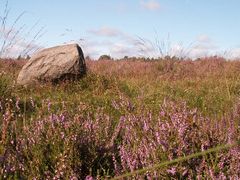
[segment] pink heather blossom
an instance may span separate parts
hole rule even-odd
[[[172,175],[175,175],[176,173],[177,172],[175,167],[173,167],[169,169],[166,171]]]
[[[90,175],[86,176],[85,180],[93,180],[95,179],[91,176]]]

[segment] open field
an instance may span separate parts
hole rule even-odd
[[[25,60],[0,60],[0,126],[1,130],[0,141],[0,179],[65,179],[106,178],[115,177],[122,174],[209,149],[221,145],[234,143],[240,140],[240,61],[228,61],[217,57],[213,57],[194,61],[173,59],[155,60],[115,60],[87,61],[87,75],[77,82],[67,82],[57,85],[45,84],[25,88],[16,86],[14,82],[21,68],[25,64]],[[240,178],[240,146],[234,147],[177,163],[130,177],[128,179],[150,179],[157,178],[164,179],[207,178],[218,179],[231,178],[236,179]]]

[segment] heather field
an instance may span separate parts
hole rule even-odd
[[[138,59],[106,60],[97,61],[87,60],[87,74],[79,81],[56,84],[41,84],[28,87],[21,87],[14,85],[20,68],[27,62],[24,60],[0,60],[0,67],[0,179],[139,179],[240,179],[240,173],[240,65],[240,61],[230,61],[217,57],[194,60],[180,60],[172,58],[153,60]]]

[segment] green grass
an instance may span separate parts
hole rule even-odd
[[[8,66],[8,73],[0,76],[0,95],[2,98],[9,97],[32,97],[36,103],[40,104],[42,99],[48,99],[57,104],[61,104],[62,101],[66,102],[71,108],[75,106],[80,102],[85,103],[91,106],[95,109],[100,106],[111,112],[111,101],[121,95],[128,97],[131,101],[135,103],[137,107],[144,106],[157,111],[159,106],[165,98],[178,101],[186,101],[190,107],[197,108],[206,115],[211,116],[220,116],[230,110],[240,95],[240,69],[238,72],[238,62],[225,62],[209,59],[203,67],[199,67],[200,62],[183,62],[167,60],[148,62],[136,61],[128,63],[124,61],[116,62],[107,61],[93,62],[88,63],[89,73],[78,82],[70,83],[65,83],[53,86],[49,84],[26,88],[16,87],[14,84],[17,74],[22,66],[17,62],[13,62],[17,65]],[[8,64],[2,64],[0,69],[4,70]],[[111,72],[107,72],[108,66],[113,66]],[[227,72],[224,73],[221,66],[226,66]],[[215,69],[211,69],[211,66],[217,66]],[[149,69],[142,72],[142,68]],[[122,67],[121,69],[117,69],[118,65]],[[224,65],[217,67],[219,63]],[[204,69],[208,66],[208,70]]]
[[[123,146],[127,152],[128,148],[130,156],[132,151],[141,154],[142,143],[148,146],[149,142],[145,139],[157,141],[154,132],[143,130],[145,119],[152,129],[161,132],[155,123],[172,123],[171,116],[188,113],[186,123],[191,131],[186,131],[185,135],[192,144],[189,148],[192,153],[200,152],[203,138],[209,144],[209,148],[214,147],[220,143],[226,145],[228,130],[232,128],[235,135],[232,139],[240,135],[238,131],[231,126],[231,121],[238,117],[236,111],[240,95],[240,61],[226,61],[214,58],[197,61],[159,60],[155,61],[145,61],[141,60],[129,61],[104,61],[87,61],[88,72],[80,81],[70,82],[64,82],[55,85],[49,84],[40,84],[26,87],[16,86],[15,81],[24,62],[11,60],[0,62],[0,97],[1,103],[0,114],[2,118],[0,122],[1,136],[0,157],[10,152],[11,156],[6,162],[20,169],[15,173],[8,173],[8,179],[43,177],[47,178],[46,171],[51,178],[62,162],[65,166],[63,178],[69,177],[73,174],[79,173],[77,177],[84,178],[88,175],[103,177],[119,175],[113,167],[112,154],[116,156],[118,162],[123,168],[121,173],[128,172],[130,168],[124,169],[120,158],[118,146]],[[181,137],[175,127],[171,127],[170,132],[166,134],[167,140],[163,138],[172,147],[164,153],[159,145],[149,156],[146,161],[152,165],[169,160],[169,156],[176,147],[182,145]],[[218,172],[218,165],[221,158],[212,153],[206,156],[207,165]],[[171,109],[171,103],[165,109],[167,115],[163,117],[163,122],[158,119],[165,102],[176,102],[175,109]],[[134,121],[126,122],[125,127],[131,127],[132,132],[127,135],[127,128],[117,130],[122,117]],[[177,171],[182,172],[184,167],[191,167],[191,163],[198,168],[198,164],[189,160],[179,165]],[[209,117],[212,121],[200,123],[196,125],[193,119],[199,116],[200,120]],[[54,116],[61,118],[62,114],[68,120],[64,123],[53,122]],[[123,143],[129,136],[133,137],[130,145]],[[186,102],[187,109],[178,107],[182,102]],[[189,149],[183,150],[180,155],[189,155]],[[26,169],[25,173],[17,165],[22,163]],[[194,177],[197,173],[190,168],[191,173],[188,177]],[[196,107],[199,114],[195,117],[192,112]],[[44,123],[43,129],[36,130],[40,125],[36,123]],[[184,177],[180,174],[175,176],[167,175],[162,177]],[[19,159],[16,147],[20,148],[20,159]],[[217,128],[216,122],[222,125],[222,129]],[[209,175],[207,169],[202,176]],[[160,173],[166,173],[166,166]],[[140,169],[149,164],[139,165]],[[109,148],[109,142],[115,145]],[[3,120],[4,115],[10,119]],[[195,133],[192,140],[191,132]],[[220,122],[226,117],[226,122]],[[92,130],[90,124],[95,127]],[[180,158],[174,154],[174,158]],[[224,170],[225,175],[229,172]],[[61,138],[63,132],[65,137]],[[32,143],[33,139],[37,143]]]

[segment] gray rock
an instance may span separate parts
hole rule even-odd
[[[65,45],[44,49],[33,56],[23,67],[18,76],[17,80],[17,84],[21,85],[25,85],[32,84],[38,82],[51,82],[55,83],[60,81],[64,79],[74,79],[80,77],[86,73],[86,66],[83,53],[81,49],[78,44],[68,44],[70,45]]]

